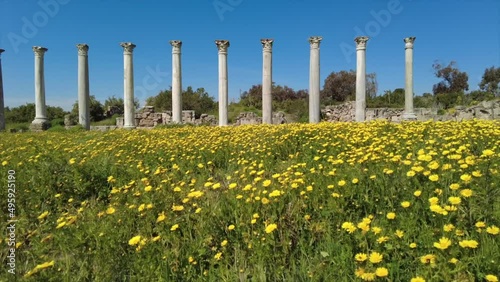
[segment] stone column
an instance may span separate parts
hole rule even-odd
[[[309,123],[316,123],[320,122],[320,57],[319,48],[322,37],[318,36],[309,38],[310,48],[310,70],[309,93]]]
[[[225,40],[216,40],[215,43],[218,49],[219,67],[219,125],[224,126],[228,125],[228,82],[227,59],[227,50],[230,45],[229,41]]]
[[[133,62],[133,51],[136,46],[132,43],[128,42],[124,43],[119,44],[123,47],[124,53],[124,129],[131,129],[135,128],[135,116],[134,93],[134,85]]]
[[[88,54],[89,46],[86,44],[77,44],[78,52],[78,94],[79,124],[87,130],[90,130],[90,107],[89,84]]]
[[[414,112],[413,103],[413,45],[416,37],[408,37],[404,38],[405,46],[405,110],[403,115],[403,119],[408,120],[416,120],[417,118]]]
[[[0,49],[0,131],[4,131],[5,129],[5,123],[4,104],[3,85],[2,71],[1,60],[1,54],[5,51],[4,49]]]
[[[366,101],[366,44],[369,39],[370,38],[365,36],[355,37],[357,56],[356,82],[356,91],[355,114],[355,118],[356,122],[360,122],[365,121]]]
[[[35,118],[32,123],[30,127],[32,131],[39,131],[48,129],[50,126],[47,116],[46,111],[45,88],[44,71],[44,53],[49,50],[43,47],[35,46],[34,45],[33,49],[35,56],[35,94],[36,114]]]
[[[273,124],[272,103],[272,53],[273,39],[260,39],[263,46],[263,71],[262,94],[262,123],[267,124]]]
[[[169,42],[172,46],[172,121],[175,123],[182,123],[182,84],[181,61],[181,51],[182,41],[173,40]]]

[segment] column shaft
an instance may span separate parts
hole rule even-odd
[[[133,61],[133,49],[137,46],[131,43],[121,43],[121,45],[124,49],[124,128],[131,129],[136,128],[135,121],[135,116],[134,93],[134,84]]]
[[[5,129],[5,122],[4,103],[3,82],[2,72],[1,55],[5,50],[1,49],[0,49],[0,131],[6,130]]]
[[[42,47],[34,46],[33,50],[35,54],[35,105],[36,109],[35,118],[32,123],[31,128],[34,131],[38,131],[47,129],[50,125],[47,117],[46,110],[45,90],[44,69],[44,53],[49,49]]]
[[[88,57],[88,51],[89,47],[85,44],[77,44],[78,52],[78,98],[79,120],[79,124],[88,131],[90,128],[90,105],[89,80]]]
[[[354,40],[357,44],[357,57],[356,80],[356,91],[355,114],[355,121],[360,122],[365,121],[366,103],[366,43],[369,38],[362,36],[363,37],[358,37]]]
[[[416,38],[414,37],[409,37],[404,39],[405,45],[405,110],[403,118],[407,120],[416,120],[416,116],[414,112],[413,103],[413,45]]]
[[[261,42],[263,45],[263,71],[262,94],[262,122],[265,124],[273,124],[272,101],[272,51],[273,39],[262,39]]]
[[[320,56],[319,47],[322,37],[309,37],[310,47],[310,69],[309,76],[310,74],[309,89],[309,123],[316,123],[320,122]]]
[[[228,82],[227,59],[227,50],[230,44],[228,40],[217,40],[215,41],[219,51],[218,55],[219,61],[219,125],[224,126],[228,125]]]
[[[182,123],[182,84],[181,61],[181,50],[182,42],[177,40],[173,40],[169,42],[172,46],[172,121],[175,123]]]

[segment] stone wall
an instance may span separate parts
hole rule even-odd
[[[135,113],[135,125],[140,128],[154,127],[160,125],[172,124],[172,112],[168,111],[156,113],[153,106],[147,106]],[[182,122],[188,124],[204,124],[217,125],[217,119],[212,115],[202,114],[198,120],[195,116],[195,111],[189,110],[183,110],[182,113]],[[124,126],[124,117],[116,118],[116,125],[119,129]]]
[[[414,111],[419,121],[425,121],[429,120],[442,121],[452,120],[457,121],[472,119],[500,119],[500,100],[495,101],[484,101],[476,105],[467,107],[462,106],[458,106],[453,109],[449,110],[442,114],[438,114],[438,110],[434,108],[415,108]],[[343,104],[334,106],[326,106],[322,111],[323,120],[333,122],[337,121],[342,122],[355,121],[355,102],[348,102]],[[366,121],[381,119],[397,122],[402,121],[404,109],[400,108],[366,108]]]

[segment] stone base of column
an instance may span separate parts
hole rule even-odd
[[[125,125],[124,127],[123,125],[123,129],[128,129],[129,130],[136,129],[136,126]]]
[[[416,117],[415,113],[411,113],[413,112],[409,113],[404,113],[402,117],[404,121],[405,120],[413,121],[417,120],[417,115]]]
[[[35,119],[31,124],[30,126],[30,130],[33,131],[44,131],[51,127],[50,126],[52,125],[46,120],[39,120]]]

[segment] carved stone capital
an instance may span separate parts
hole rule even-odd
[[[89,55],[88,54],[89,46],[86,44],[78,44],[76,45],[78,49],[78,55],[85,56]]]
[[[271,51],[272,49],[273,44],[274,40],[272,39],[261,39],[261,42],[263,46],[263,50],[266,51]]]
[[[416,38],[417,37],[406,37],[408,38],[404,38],[405,45],[405,49],[412,49],[413,47],[414,42]]]
[[[369,37],[365,36],[358,36],[360,37],[356,37],[354,41],[356,42],[356,49],[359,50],[365,50],[366,48],[367,41],[369,40]]]
[[[1,55],[5,50],[4,49],[0,49],[0,57],[1,59]]]
[[[135,44],[128,42],[123,42],[119,44],[121,45],[119,46],[122,46],[124,50],[124,54],[132,54],[134,49],[136,46]]]
[[[179,48],[182,46],[182,41],[178,40],[172,40],[168,42],[170,43],[172,47]]]
[[[32,47],[35,54],[35,56],[43,57],[46,51],[48,51],[48,49],[43,47],[38,46],[34,46]]]
[[[230,45],[229,41],[227,40],[215,40],[215,43],[220,53],[221,52],[227,52],[227,50]]]
[[[318,36],[310,36],[308,40],[311,46],[311,48],[319,48],[320,43],[323,38],[324,37]]]

